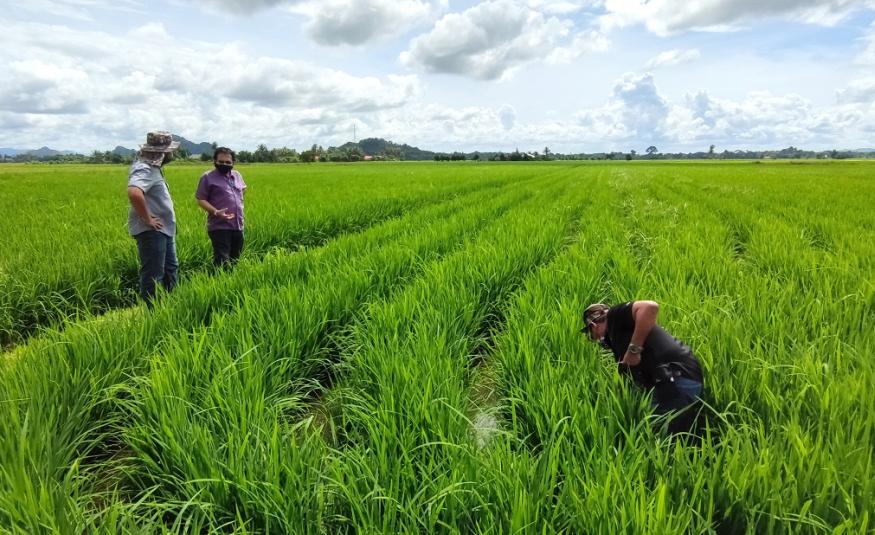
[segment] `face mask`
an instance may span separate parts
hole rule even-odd
[[[609,350],[611,350],[611,347],[605,337],[603,337],[598,340],[598,344],[604,349]]]
[[[233,165],[221,164],[216,163],[215,166],[218,171],[223,174],[227,174],[232,170],[234,166]]]
[[[169,153],[165,153],[163,163],[162,165],[165,165],[169,163],[174,160],[173,154],[168,152]]]

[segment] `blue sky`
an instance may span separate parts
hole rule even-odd
[[[234,147],[336,145],[357,137],[382,137],[435,150],[483,150],[626,151],[656,145],[661,151],[723,149],[802,147],[815,149],[872,147],[875,139],[875,0],[522,0],[456,1],[440,0],[27,0],[6,6],[7,30],[0,37],[7,67],[0,71],[0,146],[22,148],[43,146],[81,151],[138,145],[148,130],[167,129],[196,141],[214,141]]]

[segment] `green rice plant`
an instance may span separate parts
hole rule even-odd
[[[580,213],[580,189],[560,193],[545,191],[532,207],[505,216],[515,223],[510,226],[499,220],[474,243],[425,271],[420,281],[388,302],[371,307],[355,329],[348,351],[341,418],[343,437],[331,465],[332,530],[354,531],[364,526],[379,532],[428,532],[445,529],[462,529],[477,519],[478,495],[470,480],[477,471],[477,448],[466,413],[465,377],[472,353],[482,341],[477,334],[499,312],[498,307],[532,267],[549,260],[561,248]]]
[[[523,165],[256,166],[245,172],[271,201],[250,237],[261,240],[233,272],[210,275],[194,267],[175,293],[161,298],[151,314],[136,306],[93,317],[82,313],[106,287],[104,263],[90,275],[63,282],[82,296],[78,305],[33,295],[31,304],[68,321],[0,357],[0,491],[0,531],[13,533],[398,532],[499,533],[872,533],[873,475],[875,346],[875,222],[869,213],[875,191],[867,163],[787,164],[638,162],[584,165],[560,163]],[[646,298],[661,302],[659,322],[693,348],[705,368],[707,417],[699,443],[667,441],[651,416],[648,395],[624,382],[611,360],[578,333],[580,310],[592,301],[617,302]],[[73,260],[51,262],[50,250],[13,246],[0,264],[0,283],[25,296]],[[32,242],[71,244],[77,228],[50,223],[25,229]],[[91,216],[103,210],[99,197],[68,208]],[[191,241],[207,262],[206,240],[191,226]],[[48,170],[33,165],[30,178],[53,184]],[[51,205],[58,197],[19,177],[27,185]],[[121,168],[81,168],[107,178]],[[15,221],[37,221],[23,205]]]
[[[648,463],[654,453],[641,446],[655,439],[646,426],[644,401],[618,380],[607,360],[597,355],[580,336],[580,312],[589,300],[604,300],[605,282],[613,273],[605,264],[623,260],[614,240],[620,229],[610,215],[616,199],[600,191],[587,215],[601,224],[584,228],[576,244],[528,279],[509,307],[506,327],[495,334],[494,350],[485,358],[488,365],[496,367],[500,397],[495,407],[480,407],[495,412],[504,431],[493,434],[483,451],[483,466],[478,473],[477,487],[484,500],[477,532],[684,532],[690,527],[688,513],[668,510],[665,501],[652,500],[645,484],[631,485],[628,476],[653,472]]]
[[[0,388],[5,401],[0,407],[12,416],[0,419],[11,437],[20,434],[28,447],[17,451],[12,443],[5,444],[11,449],[0,463],[28,488],[13,489],[2,497],[14,503],[30,499],[32,503],[51,497],[52,481],[68,481],[67,470],[77,470],[74,459],[86,456],[96,445],[106,442],[104,435],[112,428],[103,416],[111,407],[116,385],[142,373],[150,355],[163,338],[171,344],[176,336],[209,321],[214,310],[221,310],[245,294],[245,281],[250,276],[259,285],[267,284],[269,279],[285,285],[291,276],[305,279],[311,271],[318,272],[327,265],[343,265],[356,255],[379,249],[388,237],[448,213],[447,207],[425,208],[418,218],[392,221],[373,232],[342,239],[332,246],[303,255],[296,254],[283,264],[279,263],[280,254],[264,264],[242,263],[232,275],[219,275],[221,282],[205,276],[191,282],[148,314],[141,308],[105,321],[70,325],[65,331],[51,334],[16,352],[15,358],[3,361],[7,365]],[[60,506],[10,506],[9,510],[22,509],[51,516],[68,508]],[[67,500],[78,493],[62,490],[55,498]],[[42,362],[52,362],[47,369]],[[13,460],[23,454],[24,460]]]
[[[62,165],[53,166],[5,165],[0,168],[0,205],[11,225],[22,230],[4,235],[2,243],[5,252],[0,262],[0,347],[21,342],[40,328],[56,325],[69,316],[100,312],[134,303],[138,278],[136,248],[125,227],[128,206],[125,194],[126,166]],[[436,178],[431,172],[411,173],[416,165],[406,164],[372,167],[328,164],[321,166],[240,166],[249,186],[246,197],[247,241],[245,256],[259,257],[276,248],[296,250],[321,244],[343,232],[355,232],[419,206],[484,187],[500,185],[525,173],[484,172],[476,167],[449,167],[458,171]],[[207,269],[212,258],[205,228],[205,215],[195,204],[194,193],[201,170],[195,166],[170,166],[165,170],[177,211],[177,245],[182,275]]]
[[[463,197],[447,206],[437,205],[423,209],[409,217],[393,220],[366,233],[342,238],[325,248],[291,256],[273,255],[260,264],[242,262],[233,274],[196,278],[155,308],[151,314],[144,315],[142,309],[129,314],[116,316],[110,321],[70,325],[65,331],[34,343],[15,362],[24,361],[25,365],[14,365],[4,388],[10,388],[5,399],[17,401],[15,405],[6,404],[4,408],[43,418],[50,417],[66,421],[71,431],[58,436],[46,433],[52,430],[52,425],[26,428],[31,444],[44,454],[55,455],[59,443],[67,447],[55,462],[36,462],[39,471],[23,478],[36,489],[55,488],[51,482],[67,472],[74,458],[86,456],[89,451],[108,441],[106,435],[113,428],[100,422],[103,413],[112,410],[119,382],[129,383],[129,377],[141,374],[150,354],[162,338],[169,343],[186,331],[211,320],[212,313],[235,306],[246,300],[250,281],[253,289],[287,285],[293,280],[305,280],[331,266],[344,266],[358,256],[380,251],[392,236],[401,236],[413,229],[423,228],[430,234],[429,220],[449,215],[467,203],[481,203],[492,195],[485,193],[468,201]],[[96,360],[89,345],[95,343],[121,348],[104,350],[107,360]],[[65,366],[52,368],[59,376],[49,377],[39,363],[43,358]],[[32,381],[39,381],[47,392],[17,394]],[[87,379],[74,382],[64,367],[74,369]],[[67,507],[42,508],[50,516],[65,512]],[[28,493],[13,492],[4,497],[14,503]],[[56,498],[76,496],[76,492],[65,492]],[[10,429],[21,429],[14,420],[9,420]],[[87,504],[78,504],[79,509],[88,509]],[[370,270],[379,274],[379,265]]]
[[[306,412],[305,400],[315,381],[325,376],[331,363],[329,335],[344,325],[365,300],[380,299],[413,274],[478,232],[478,227],[519,201],[524,192],[512,191],[488,200],[482,195],[459,204],[465,208],[428,227],[410,226],[406,235],[373,253],[313,274],[306,281],[269,292],[254,293],[227,314],[213,317],[210,327],[180,348],[172,348],[153,359],[152,370],[133,391],[128,425],[123,428],[139,473],[132,475],[138,488],[181,503],[196,499],[209,505],[214,523],[231,522],[239,515],[262,530],[286,531],[304,526],[319,526],[321,511],[320,472],[304,471],[286,462],[285,455],[307,454],[310,466],[321,465],[321,451],[307,446],[321,443]],[[264,454],[275,446],[269,439],[280,435],[286,451],[276,460]],[[296,503],[293,496],[316,501]]]
[[[859,359],[859,348],[872,348],[871,332],[855,327],[872,313],[866,287],[846,295],[860,274],[838,257],[825,257],[779,221],[750,225],[748,260],[739,265],[721,232],[734,233],[707,207],[678,203],[696,195],[679,194],[667,204],[659,186],[622,170],[612,189],[621,195],[615,213],[602,216],[607,254],[590,249],[567,265],[572,281],[589,281],[579,297],[569,296],[567,281],[529,290],[517,325],[509,321],[507,336],[496,339],[507,386],[513,436],[527,446],[522,459],[557,458],[552,448],[559,448],[557,485],[519,514],[526,525],[591,532],[619,531],[698,532],[716,528],[747,532],[866,530],[871,495],[871,423],[857,416],[860,407],[872,403],[871,394],[855,388],[860,376],[869,376],[872,362]],[[569,352],[575,321],[562,320],[596,299],[618,302],[638,297],[672,303],[662,322],[696,349],[705,365],[709,400],[721,413],[720,440],[706,438],[702,449],[665,449],[645,427],[636,426],[627,414],[643,412],[644,406],[633,398],[619,404],[599,368],[580,369],[580,357],[556,360],[544,357]],[[527,470],[512,470],[502,500],[537,483],[517,478]],[[825,392],[826,382],[849,394],[841,401],[845,414],[825,412],[824,399],[834,406],[838,392]],[[857,362],[850,382],[834,374],[833,359]],[[823,277],[813,266],[836,262],[841,277]],[[583,391],[572,393],[581,377],[592,378]],[[749,365],[765,366],[770,375],[752,374]],[[557,301],[569,303],[565,315],[555,313]],[[574,498],[569,510],[560,500]],[[850,257],[860,258],[860,244]],[[812,375],[800,373],[800,362]],[[563,425],[573,428],[557,436]],[[565,321],[564,329],[550,328]],[[842,432],[832,428],[840,420]]]

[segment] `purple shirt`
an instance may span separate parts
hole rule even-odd
[[[233,169],[227,176],[214,169],[205,173],[201,176],[195,196],[197,200],[205,200],[218,210],[225,208],[229,214],[234,214],[234,219],[229,220],[208,215],[207,224],[208,231],[219,230],[244,230],[244,213],[243,196],[246,186],[240,173]]]

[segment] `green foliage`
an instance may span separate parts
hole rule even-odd
[[[64,272],[79,301],[53,301],[65,323],[32,337],[0,358],[0,524],[9,533],[435,533],[861,533],[872,532],[875,350],[875,231],[869,213],[875,191],[867,163],[754,164],[700,163],[569,164],[556,162],[519,165],[401,164],[242,167],[251,191],[247,203],[251,249],[233,272],[213,274],[192,265],[175,293],[161,297],[152,312],[120,300],[94,318],[85,313],[115,267],[95,260],[134,246],[124,234],[123,167],[18,168],[0,180],[15,178],[16,203],[4,196],[4,210],[28,240],[12,242],[21,257],[3,257],[3,290],[51,284],[53,275]],[[667,441],[652,424],[647,396],[619,377],[612,362],[578,334],[580,312],[590,301],[620,302],[640,297],[661,302],[659,322],[694,349],[705,367],[709,415],[700,444]],[[178,207],[185,264],[209,260],[198,211],[180,201],[201,170],[169,167],[168,174]],[[99,233],[38,218],[33,206],[59,205],[71,190],[91,192],[61,215],[85,214]],[[9,301],[24,305],[45,295],[33,289]],[[30,268],[24,284],[5,284]],[[90,186],[109,179],[119,188]]]
[[[19,343],[40,328],[53,325],[70,316],[98,313],[135,302],[138,264],[133,240],[128,236],[125,224],[129,205],[124,194],[128,168],[120,166],[38,166],[10,165],[0,168],[0,183],[6,217],[19,231],[7,234],[2,243],[6,252],[0,259],[0,346]],[[320,170],[303,166],[273,167],[251,167],[237,166],[247,180],[247,242],[245,255],[259,257],[278,248],[293,250],[319,245],[334,236],[389,218],[416,206],[437,201],[477,185],[470,172],[433,181],[436,172],[426,173],[426,181],[402,172],[387,176],[383,169],[375,168],[341,172],[333,165]],[[165,170],[175,203],[178,230],[177,245],[183,276],[209,268],[211,249],[204,229],[205,217],[193,198],[199,175],[210,167],[173,164]]]

